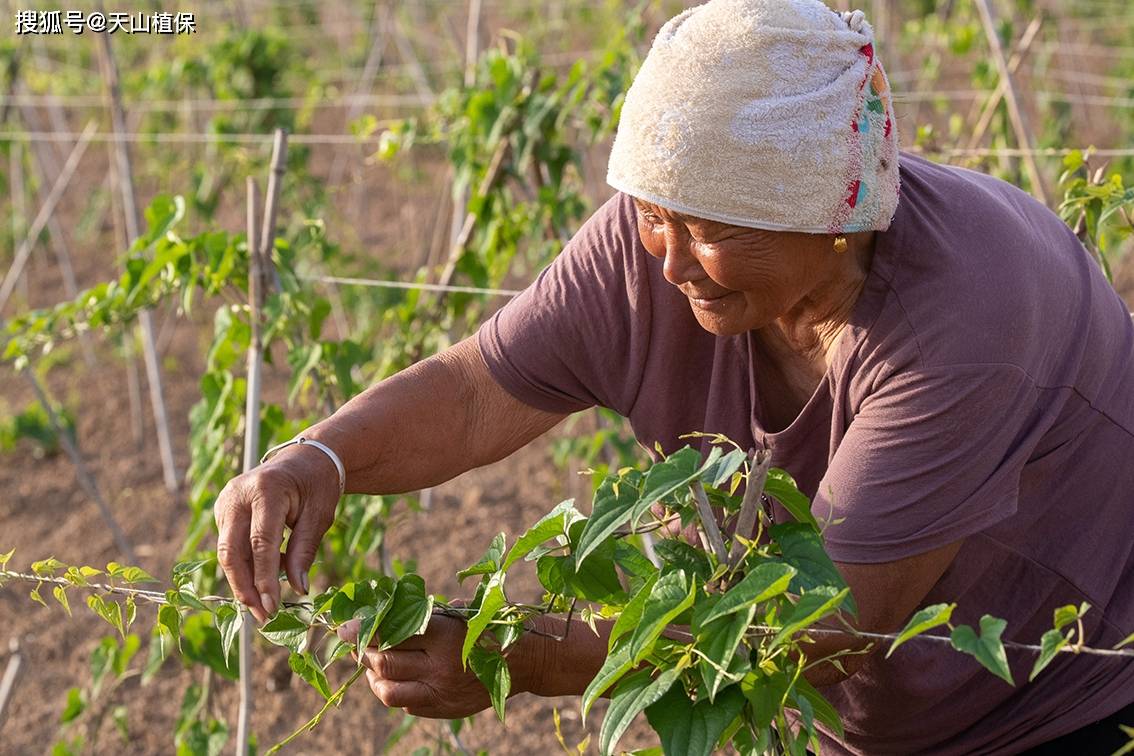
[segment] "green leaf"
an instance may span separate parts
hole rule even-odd
[[[631,513],[639,499],[639,491],[628,482],[609,475],[601,484],[595,495],[592,515],[586,522],[578,541],[575,551],[575,560],[581,564],[601,543],[629,520]]]
[[[540,582],[548,591],[604,604],[618,604],[625,600],[625,593],[619,580],[614,559],[616,549],[614,543],[608,540],[585,562],[577,568],[574,555],[564,556],[543,556],[537,562],[537,571]]]
[[[672,620],[692,605],[696,592],[696,583],[687,579],[684,571],[678,570],[660,577],[652,588],[644,606],[641,619],[631,636],[629,643],[632,663],[636,664],[649,653],[657,639]]]
[[[694,622],[697,626],[696,635],[696,647],[708,658],[699,660],[698,665],[709,696],[710,703],[714,700],[723,683],[733,674],[732,681],[738,680],[751,666],[747,659],[737,656],[736,652],[741,640],[751,624],[756,609],[756,605],[749,605],[745,610],[718,616],[710,621]]]
[[[73,721],[79,717],[86,708],[86,701],[81,689],[77,687],[73,687],[68,690],[66,704],[64,709],[60,716],[60,724],[66,724]]]
[[[743,465],[748,455],[740,449],[734,449],[722,456],[716,457],[710,456],[710,458],[702,468],[699,474],[701,478],[706,484],[716,488],[722,488]]]
[[[118,603],[112,600],[104,600],[100,595],[91,595],[87,597],[87,603],[90,609],[116,629],[123,638],[125,637],[125,628],[123,619],[122,608]]]
[[[807,524],[799,523],[783,523],[771,527],[770,536],[780,545],[783,561],[795,568],[798,572],[789,585],[789,591],[797,594],[823,586],[832,586],[838,589],[846,587],[846,583],[825,550],[820,534]],[[853,616],[858,612],[853,597],[848,595],[845,609]]]
[[[1012,676],[1001,637],[1007,625],[1005,620],[986,615],[980,618],[980,637],[969,625],[962,625],[952,629],[951,642],[955,649],[971,655],[981,664],[1008,683],[1014,685]]]
[[[239,678],[237,666],[228,664],[223,651],[221,635],[213,625],[212,615],[204,612],[197,612],[183,617],[181,625],[182,643],[181,648],[183,656],[190,661],[206,665],[221,676],[234,680]]]
[[[819,525],[811,510],[811,503],[807,496],[799,491],[795,481],[785,470],[774,468],[769,470],[764,490],[766,494],[776,499],[796,520],[800,524],[806,525],[818,533]]]
[[[659,576],[655,574],[649,578],[625,606],[619,616],[611,630],[608,641],[608,653],[618,639],[638,626],[640,622],[644,608],[651,591]]]
[[[1059,630],[1070,624],[1079,620],[1090,608],[1090,604],[1083,602],[1080,606],[1070,605],[1063,606],[1054,610],[1053,615],[1053,625],[1054,629]]]
[[[712,753],[719,737],[742,710],[745,698],[737,685],[724,689],[714,702],[703,700],[693,703],[680,686],[674,686],[660,699],[646,709],[647,720],[659,736],[664,753],[685,756],[708,756]]]
[[[601,668],[585,689],[582,699],[582,715],[585,719],[593,703],[612,685],[633,667],[628,639],[624,639],[616,645],[615,649],[608,654]]]
[[[379,627],[378,633],[380,641],[379,650],[383,650],[400,644],[410,637],[424,633],[429,623],[435,597],[426,593],[424,581],[419,575],[407,574],[399,580],[394,591],[390,606]]]
[[[135,566],[128,566],[123,568],[117,576],[121,577],[126,582],[132,584],[136,583],[157,582],[156,579],[144,570]]]
[[[823,586],[801,596],[799,600],[785,616],[780,630],[772,641],[771,648],[775,647],[798,631],[809,626],[814,622],[832,612],[844,602],[849,595],[849,587],[838,590],[830,586]]]
[[[754,669],[745,676],[741,683],[741,690],[751,704],[753,715],[753,721],[757,729],[767,729],[783,706],[792,680],[784,671],[779,670],[769,673],[761,669]]]
[[[1065,634],[1061,629],[1052,629],[1045,632],[1041,638],[1041,651],[1036,660],[1028,679],[1030,683],[1048,666],[1062,648],[1068,645],[1070,633]]]
[[[706,553],[683,541],[673,538],[665,538],[657,541],[654,546],[655,552],[662,561],[676,568],[683,569],[687,574],[698,579],[702,582],[708,581],[713,571],[712,565]]]
[[[69,617],[72,616],[71,610],[65,588],[60,585],[56,585],[52,592],[54,597],[60,605],[62,605]]]
[[[394,596],[393,591],[389,592],[382,591],[380,586],[375,586],[374,603],[370,605],[370,609],[361,619],[355,646],[357,657],[361,660],[365,650],[371,643],[377,631],[392,605]]]
[[[243,611],[229,604],[221,604],[214,612],[214,623],[221,637],[221,647],[226,663],[230,663],[232,649],[237,640],[244,622],[244,616]],[[169,627],[175,637],[180,637],[176,627]],[[164,623],[164,614],[158,618]]]
[[[505,534],[501,532],[495,536],[488,549],[478,562],[457,573],[458,582],[462,582],[466,578],[473,575],[491,574],[498,570],[503,559],[505,547]]]
[[[503,588],[505,573],[497,572],[490,577],[485,585],[483,596],[476,614],[469,619],[461,653],[462,666],[467,667],[469,655],[481,634],[495,617],[497,613],[506,603],[506,599]]]
[[[67,566],[52,557],[46,559],[37,561],[32,563],[31,568],[34,574],[41,577],[51,576],[57,571]]]
[[[826,699],[803,675],[799,675],[795,680],[790,693],[798,702],[801,698],[810,703],[814,717],[843,739],[845,735],[841,719],[837,711]]]
[[[260,634],[272,644],[287,648],[294,653],[301,653],[305,650],[307,642],[308,626],[303,620],[291,612],[280,611],[259,629]],[[227,652],[225,656],[227,663]]]
[[[738,583],[726,592],[703,621],[707,623],[731,613],[743,610],[782,594],[787,590],[797,570],[789,565],[776,562],[765,562],[756,566]]]
[[[511,689],[511,681],[510,672],[505,659],[499,652],[476,646],[472,650],[469,660],[469,664],[476,676],[489,692],[493,707],[502,724],[505,719],[505,703]]]
[[[1134,642],[1134,633],[1132,633],[1117,644],[1113,648],[1117,650]]]
[[[672,454],[663,461],[653,465],[646,474],[639,499],[632,511],[631,522],[636,524],[642,515],[655,503],[686,487],[698,475],[701,465],[701,454],[696,450],[687,446]]]
[[[332,696],[332,690],[322,667],[310,652],[305,652],[301,654],[294,653],[290,654],[288,662],[292,671],[317,691],[326,700]]]
[[[4,569],[13,556],[15,549],[13,549],[5,553],[0,554],[0,569]]]
[[[614,753],[614,747],[636,717],[640,713],[666,694],[681,674],[676,668],[670,668],[662,671],[656,678],[651,677],[655,669],[645,668],[622,679],[613,693],[611,701],[603,720],[600,733],[600,753],[604,756]]]
[[[950,604],[940,603],[923,608],[914,614],[904,628],[894,640],[886,654],[886,659],[901,645],[910,639],[935,627],[948,624],[956,604]]]
[[[506,571],[513,563],[526,556],[533,550],[545,542],[560,535],[565,535],[571,524],[583,517],[575,508],[572,500],[567,500],[559,504],[521,536],[509,551],[499,570]]]
[[[192,581],[192,577],[202,569],[214,560],[202,560],[184,561],[176,563],[171,570],[171,581],[175,587],[180,588]]]

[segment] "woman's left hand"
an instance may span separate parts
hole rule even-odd
[[[434,614],[425,633],[408,639],[398,646],[380,652],[375,646],[380,640],[375,636],[372,646],[365,650],[362,661],[371,691],[387,707],[404,709],[407,713],[419,717],[452,719],[468,716],[489,708],[491,703],[488,691],[469,668],[463,670],[460,657],[467,624],[457,619]],[[338,634],[342,640],[353,643],[357,639],[358,621],[351,621],[340,628]],[[509,654],[509,665],[515,683],[525,679],[517,654]],[[513,688],[513,693],[521,691],[518,686]]]

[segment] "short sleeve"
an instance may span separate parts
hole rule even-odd
[[[477,334],[479,347],[492,376],[503,388],[525,404],[550,412],[569,413],[599,405],[627,415],[638,392],[647,353],[650,316],[648,279],[636,231],[634,210],[629,196],[618,194],[605,203],[568,243],[562,253],[527,288],[482,325]]]
[[[1016,513],[1021,472],[1042,432],[1038,424],[1037,390],[1032,379],[1011,365],[964,365],[898,373],[865,400],[848,427],[817,490],[812,509],[817,519],[830,521],[823,536],[833,560],[850,563],[879,563],[909,557],[970,536]]]

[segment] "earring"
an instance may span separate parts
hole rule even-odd
[[[845,253],[848,248],[848,243],[846,237],[843,235],[837,235],[834,241],[833,247],[835,252],[839,254]]]

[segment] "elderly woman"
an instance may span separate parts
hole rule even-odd
[[[1087,601],[1086,641],[1109,648],[1134,629],[1134,333],[1127,310],[1068,228],[1024,192],[990,177],[901,154],[885,75],[861,13],[837,15],[816,0],[714,0],[677,16],[662,28],[626,99],[607,179],[618,192],[589,219],[558,259],[472,338],[373,387],[304,434],[319,445],[291,445],[268,463],[232,481],[216,505],[220,560],[238,597],[262,620],[280,604],[279,550],[285,525],[293,530],[283,562],[292,587],[303,592],[318,542],[333,520],[342,474],[347,492],[389,493],[421,489],[505,457],[575,412],[600,405],[626,415],[641,442],[674,450],[692,429],[722,432],[744,445],[764,448],[794,476],[828,526],[825,545],[854,592],[862,630],[893,632],[921,605],[955,600],[957,620],[974,624],[985,611],[1008,619],[1008,639],[1033,643],[1050,624],[1054,607]],[[941,643],[909,643],[892,656],[848,656],[845,677],[829,667],[808,671],[843,716],[846,741],[823,743],[833,753],[1017,753],[1074,733],[1072,752],[1108,753],[1124,741],[1116,722],[1134,722],[1134,663],[1062,654],[1035,683],[1013,688]],[[426,716],[459,717],[487,707],[487,693],[459,664],[460,622],[438,616],[425,634],[394,650],[366,655],[371,690],[386,704]],[[516,689],[542,695],[579,694],[603,662],[605,640],[580,630],[561,643],[529,634],[510,657]]]

